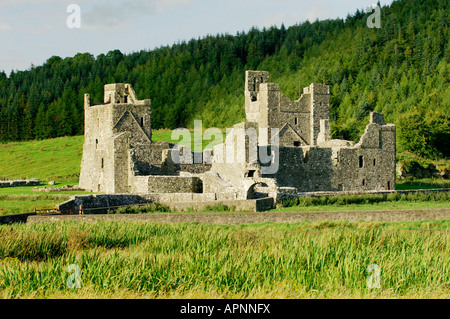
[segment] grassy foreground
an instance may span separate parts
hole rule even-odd
[[[167,224],[105,221],[92,223],[60,222],[36,224],[0,225],[0,297],[7,298],[239,298],[450,298],[450,262],[448,232],[450,221],[441,221],[392,223],[370,222],[304,222],[292,224],[274,224],[270,223],[235,226],[222,226],[195,224]],[[75,283],[76,271],[67,267],[73,264],[79,268],[80,288],[69,288],[68,283]],[[380,273],[372,273],[367,270],[370,265],[379,265]],[[378,276],[381,288],[375,288]]]

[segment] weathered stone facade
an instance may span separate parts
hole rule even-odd
[[[317,191],[358,191],[395,189],[395,173],[396,131],[394,125],[385,123],[383,114],[372,112],[364,134],[358,143],[331,138],[329,119],[329,86],[313,83],[304,89],[298,100],[292,101],[279,91],[278,85],[269,82],[269,73],[264,71],[247,71],[245,79],[245,107],[247,122],[237,124],[228,132],[225,142],[199,154],[192,153],[188,148],[165,142],[154,142],[151,138],[151,100],[137,100],[133,90],[129,84],[105,84],[104,105],[90,105],[89,94],[85,94],[85,140],[80,179],[80,187],[94,192],[147,194],[156,193],[202,193],[219,200],[241,200],[269,196],[276,198],[278,194],[292,194]]]
[[[85,136],[79,186],[89,191],[111,193],[142,193],[157,192],[161,186],[165,192],[195,192],[202,188],[197,177],[178,177],[180,168],[175,165],[170,166],[170,158],[166,155],[174,147],[173,143],[151,141],[151,100],[138,100],[130,84],[105,84],[104,105],[90,105],[89,93],[85,95]],[[207,170],[208,165],[197,164],[187,167],[186,171],[196,171],[203,172]]]

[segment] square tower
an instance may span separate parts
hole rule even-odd
[[[80,187],[90,191],[111,193],[126,192],[129,167],[129,150],[133,150],[133,158],[141,170],[146,171],[151,140],[151,103],[150,99],[138,100],[130,84],[122,83],[104,85],[104,104],[91,105],[89,94],[85,94],[85,136],[80,176]]]

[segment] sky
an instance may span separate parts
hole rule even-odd
[[[0,0],[0,69],[9,75],[12,70],[27,70],[33,65],[42,65],[50,56],[72,57],[76,54],[88,52],[95,56],[117,49],[125,54],[142,50],[151,50],[158,47],[204,37],[208,35],[225,34],[234,35],[238,32],[247,31],[254,26],[259,28],[284,25],[288,27],[302,22],[346,17],[348,13],[353,14],[357,9],[365,10],[377,0],[344,0],[340,1],[324,0],[175,0]],[[393,0],[379,0],[382,6],[391,4]],[[79,10],[73,10],[72,4],[76,5]]]

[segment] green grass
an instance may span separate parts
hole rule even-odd
[[[392,223],[370,222],[304,222],[292,224],[274,224],[270,223],[234,226],[191,224],[167,224],[105,221],[91,223],[69,222],[5,225],[0,227],[0,297],[9,298],[266,298],[450,298],[450,262],[448,232],[450,221],[432,221]],[[74,263],[80,268],[81,289],[67,288],[67,267]],[[370,264],[379,265],[381,288],[367,288],[368,275],[367,269]]]
[[[391,194],[367,194],[318,196],[310,197],[305,196],[283,200],[278,206],[276,210],[287,211],[301,211],[324,210],[371,210],[375,209],[379,210],[390,209],[408,209],[439,208],[450,208],[450,195],[447,191],[442,193],[436,192],[432,192],[427,194],[418,193],[412,194],[401,194],[397,193]]]
[[[21,187],[12,187],[0,188],[0,195],[29,195],[62,194],[68,195],[83,194],[89,194],[91,193],[80,190],[54,191],[47,192],[43,191],[35,191],[33,186],[25,186]],[[43,187],[52,188],[60,188],[70,184],[62,183],[61,184],[51,185],[46,184],[38,186],[38,188],[45,188]]]
[[[332,204],[320,203],[321,202],[314,203],[310,202],[305,204],[300,205],[284,206],[280,204],[274,209],[269,211],[330,211],[353,210],[379,210],[402,209],[415,209],[438,208],[450,208],[450,200],[410,200],[400,200],[398,201],[392,201],[365,203]],[[138,214],[161,213],[178,213],[178,211],[172,210],[165,206],[152,204],[151,205],[129,206],[110,212],[112,214]],[[235,211],[226,206],[220,204],[200,211],[188,210],[183,211],[183,213],[209,213],[213,212],[218,213],[227,213],[225,212]]]
[[[0,144],[0,161],[2,164],[0,170],[0,177],[8,179],[27,178],[38,178],[45,181],[54,180],[71,184],[77,184],[79,176],[84,136],[75,136],[73,137],[64,137],[39,141],[23,142],[16,142]]]
[[[14,214],[17,213],[31,212],[35,209],[53,209],[56,205],[68,200],[71,195],[87,195],[93,193],[78,190],[70,191],[55,191],[49,192],[33,191],[34,187],[32,186],[26,186],[22,187],[16,187],[0,188],[0,215]],[[61,187],[65,185],[65,184],[58,184],[54,186],[44,185],[39,186],[40,188],[45,187]]]
[[[397,181],[396,185],[396,189],[399,190],[406,190],[427,189],[450,188],[450,183],[448,180],[433,178],[421,179],[417,180],[409,178],[410,179],[401,180]]]
[[[337,205],[319,205],[303,206],[281,207],[271,211],[333,211],[356,210],[388,210],[411,209],[416,209],[439,208],[450,208],[450,201],[446,202],[390,202],[367,204],[359,204]]]
[[[40,194],[36,195],[0,195],[0,215],[4,215],[20,213],[32,212],[34,208],[38,209],[53,209],[56,205],[61,203],[69,199],[70,195],[64,195],[58,196],[47,194]]]

